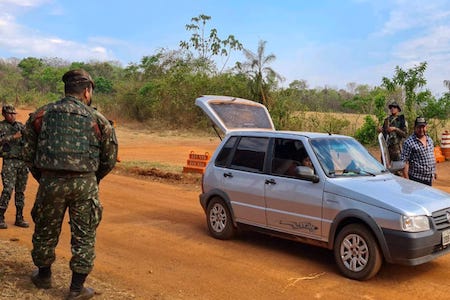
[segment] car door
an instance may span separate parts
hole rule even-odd
[[[402,161],[392,161],[390,158],[388,147],[385,139],[382,133],[379,133],[378,138],[379,145],[381,154],[381,162],[383,163],[384,167],[388,169],[390,172],[395,173],[404,169],[404,162]]]
[[[303,142],[299,140],[278,138],[274,140],[271,159],[270,174],[265,182],[265,191],[267,223],[268,227],[275,230],[297,235],[306,236],[312,238],[320,239],[322,227],[322,209],[323,181],[315,182],[299,178],[296,174],[291,172],[292,165],[302,166],[302,161],[310,157]],[[317,167],[313,163],[311,172],[315,172]]]
[[[222,183],[222,189],[226,194],[231,203],[236,222],[239,222],[253,225],[266,226],[266,218],[264,192],[264,185],[266,176],[263,172],[265,159],[269,142],[269,138],[265,137],[257,137],[245,136],[240,138],[227,168],[222,169],[223,174]]]

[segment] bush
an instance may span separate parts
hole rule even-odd
[[[375,145],[377,142],[377,135],[378,135],[376,122],[375,122],[371,116],[367,116],[364,118],[364,122],[362,126],[356,130],[354,137],[360,142],[365,145]]]

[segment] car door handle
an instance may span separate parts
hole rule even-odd
[[[276,184],[276,181],[273,179],[266,179],[265,182],[265,184]]]
[[[223,174],[223,175],[226,179],[228,177],[232,178],[233,177],[232,173],[228,172],[226,173]]]

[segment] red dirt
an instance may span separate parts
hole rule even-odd
[[[98,231],[95,266],[92,275],[133,293],[137,299],[406,299],[435,298],[448,299],[448,279],[450,275],[450,254],[426,264],[415,267],[407,267],[385,264],[376,278],[366,282],[352,281],[341,276],[334,264],[332,253],[320,248],[252,233],[245,233],[230,241],[219,241],[208,236],[204,215],[198,200],[201,186],[191,184],[177,184],[176,179],[172,182],[157,182],[141,177],[125,176],[114,171],[100,184],[100,195],[104,208],[104,217]],[[191,150],[201,153],[213,152],[219,141],[214,137],[158,136],[154,133],[124,129],[117,128],[120,146],[119,155],[123,163],[129,161],[151,161],[183,167]],[[33,228],[24,229],[13,226],[14,207],[12,201],[6,215],[9,228],[0,232],[0,239],[18,239],[19,243],[31,249],[31,239]],[[438,164],[439,177],[434,186],[450,193],[450,161]],[[58,258],[70,259],[70,236],[68,226],[65,222],[57,251]],[[30,177],[26,193],[26,217],[31,222],[30,212],[37,189],[37,182]],[[27,118],[27,111],[20,111],[19,117]]]

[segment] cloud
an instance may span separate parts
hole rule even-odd
[[[442,22],[448,25],[449,21],[450,12],[448,4],[448,1],[438,1],[440,0],[426,2],[418,0],[397,0],[390,8],[389,16],[387,20],[380,31],[375,34],[383,36],[386,35],[393,35],[403,31],[406,31],[412,29],[421,29],[436,25]]]
[[[0,0],[0,48],[7,49],[11,55],[41,57],[56,57],[72,61],[77,60],[81,61],[94,60],[116,60],[114,54],[98,42],[105,41],[107,39],[91,39],[84,43],[77,42],[49,35],[21,25],[16,22],[16,15],[20,14],[20,8],[34,8],[51,2],[47,0]],[[61,13],[62,11],[56,8],[51,11],[51,13]]]
[[[420,57],[433,57],[438,59],[450,55],[450,27],[442,26],[436,27],[430,28],[430,31],[421,36],[407,40],[397,45],[394,51],[395,56],[401,59],[407,60],[416,59],[420,59]]]
[[[404,69],[408,69],[418,65],[422,62],[427,62],[427,69],[424,75],[427,80],[427,88],[431,90],[435,95],[439,95],[447,91],[443,84],[443,80],[448,79],[448,73],[447,66],[450,59],[450,8],[447,1],[435,1],[423,2],[425,1],[397,0],[390,9],[389,17],[380,30],[372,36],[376,38],[390,38],[385,41],[390,41],[387,45],[390,51],[386,57],[388,62],[383,66],[392,65],[393,67],[398,66]]]

